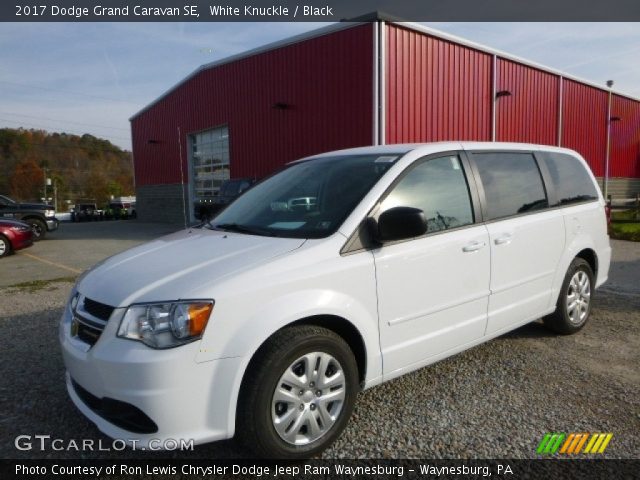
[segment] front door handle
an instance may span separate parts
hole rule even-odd
[[[511,234],[504,234],[494,240],[495,245],[501,245],[508,244],[511,242],[512,238]]]
[[[467,252],[465,253],[477,251],[483,248],[486,244],[487,243],[479,241],[475,241],[463,247],[463,252]]]

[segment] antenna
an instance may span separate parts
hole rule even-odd
[[[183,217],[184,221],[184,227],[186,231],[188,227],[187,224],[187,218],[186,195],[186,187],[184,181],[184,168],[182,156],[181,135],[181,131],[178,125],[178,136],[179,152],[180,168],[182,191]]]

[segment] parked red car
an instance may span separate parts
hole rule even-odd
[[[19,221],[7,219],[0,219],[0,258],[6,256],[12,251],[30,247],[33,243],[33,236],[34,234],[32,228],[29,224]]]

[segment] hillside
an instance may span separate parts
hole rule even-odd
[[[131,153],[123,150],[108,141],[87,134],[80,136],[63,133],[50,133],[40,130],[11,129],[3,128],[0,132],[0,194],[5,194],[19,201],[40,201],[44,194],[45,173],[52,183],[47,189],[47,197],[54,199],[54,183],[57,191],[57,209],[64,211],[68,202],[72,204],[81,199],[91,199],[103,205],[111,196],[134,195],[132,158]]]

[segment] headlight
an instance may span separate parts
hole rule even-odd
[[[45,216],[47,217],[51,217],[55,216],[55,210],[46,210],[45,212]]]
[[[18,226],[12,227],[15,231],[22,232],[26,232],[31,230],[31,227],[27,225],[23,226]]]
[[[75,287],[74,290],[70,299],[69,303],[70,311],[75,312],[78,302],[80,294],[76,291],[75,292]]]
[[[213,308],[213,300],[195,300],[180,302],[137,305],[133,305],[128,308],[121,322],[118,332],[119,337],[140,341],[153,348],[161,349],[174,347],[191,342],[200,338],[207,324]]]

